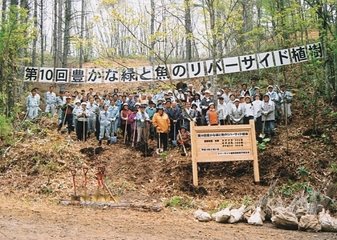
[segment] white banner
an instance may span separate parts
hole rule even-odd
[[[74,68],[70,69],[66,68],[30,67],[25,67],[24,74],[24,82],[59,83],[73,83],[77,84],[86,83],[109,83],[128,82],[162,80],[169,80],[169,74],[173,80],[178,80],[195,78],[199,78],[207,76],[212,76],[214,73],[214,67],[217,75],[257,70],[258,69],[265,69],[277,66],[281,66],[303,62],[313,58],[323,58],[322,44],[319,42],[302,46],[268,52],[231,57],[216,60],[216,66],[213,66],[213,60],[193,62],[165,65],[133,67],[121,68],[110,68],[105,69],[97,68]]]

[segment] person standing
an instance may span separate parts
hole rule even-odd
[[[109,116],[111,120],[111,131],[110,129],[111,136],[117,136],[118,122],[119,124],[119,117],[120,113],[119,108],[113,98],[112,100],[111,98],[110,103],[110,107],[108,108]]]
[[[218,111],[216,110],[213,102],[212,101],[209,105],[209,109],[206,113],[206,119],[208,126],[218,126],[219,124],[219,122]]]
[[[60,95],[56,97],[56,106],[58,117],[58,124],[60,124],[63,120],[62,116],[62,112],[61,108],[66,102],[66,100],[64,96],[64,91],[60,91],[59,94]]]
[[[87,132],[88,123],[87,119],[89,118],[90,114],[90,113],[86,108],[87,103],[86,102],[82,102],[81,105],[81,109],[79,109],[76,113],[78,120],[76,131],[77,139],[80,141],[86,141],[86,136],[87,136],[86,132]]]
[[[210,103],[214,103],[212,99],[211,100],[210,92],[211,91],[207,90],[205,92],[205,97],[202,99],[200,107],[201,107],[202,111],[201,114],[202,112],[202,117],[201,122],[202,120],[202,125],[207,125],[206,119],[205,119],[207,111],[210,105]]]
[[[150,139],[152,140],[154,139],[154,135],[155,133],[154,128],[152,122],[153,117],[156,112],[155,103],[153,101],[149,101],[149,105],[146,109],[145,111],[148,115],[150,119]]]
[[[260,94],[256,94],[255,96],[255,100],[253,102],[255,114],[256,118],[255,125],[256,134],[257,138],[262,131],[262,106],[263,102],[260,99]]]
[[[129,145],[131,142],[131,127],[129,123],[128,125],[128,119],[131,114],[128,103],[124,103],[123,105],[123,109],[120,114],[121,118],[121,126],[123,137],[125,141],[125,144]]]
[[[217,107],[218,114],[219,118],[219,121],[220,125],[225,125],[225,124],[227,117],[228,113],[227,109],[227,105],[224,103],[224,99],[221,95],[218,100],[219,100]]]
[[[166,112],[170,120],[170,132],[169,137],[171,140],[171,141],[175,140],[174,137],[174,135],[175,137],[179,128],[180,130],[180,122],[181,110],[177,107],[177,103],[176,102],[172,102],[171,106],[172,107],[168,109],[167,112]]]
[[[161,148],[160,144],[161,145],[163,145],[163,150],[166,151],[167,151],[168,141],[168,135],[170,128],[170,120],[168,116],[164,111],[163,107],[162,106],[158,106],[157,108],[157,112],[154,114],[152,122],[154,127],[155,128],[158,135],[157,140],[157,148]]]
[[[32,89],[31,92],[31,94],[27,96],[26,101],[27,116],[32,120],[34,120],[38,115],[40,100],[41,99],[37,96],[37,92],[36,89]]]
[[[249,121],[252,120],[256,121],[256,116],[253,103],[252,104],[252,100],[250,96],[246,96],[245,99],[245,103],[247,103],[243,106],[244,108],[244,113],[243,124],[249,124]]]
[[[54,87],[52,86],[50,86],[48,92],[46,92],[45,97],[46,109],[45,107],[45,112],[48,116],[49,111],[51,114],[51,119],[54,116],[55,112],[56,98],[56,94],[54,92]]]
[[[281,96],[281,107],[282,115],[286,118],[287,116],[289,123],[290,125],[292,121],[291,103],[293,101],[293,97],[292,95],[287,89],[285,85],[281,85],[280,98]]]
[[[102,142],[102,140],[105,136],[108,140],[107,143],[109,146],[110,142],[110,136],[111,124],[112,118],[110,118],[110,115],[108,111],[109,106],[108,105],[104,105],[103,107],[103,111],[101,111],[99,116],[100,126],[99,142],[99,146],[101,146]]]
[[[62,113],[63,118],[61,123],[60,123],[58,127],[58,130],[59,132],[63,125],[67,124],[67,131],[69,135],[72,132],[70,131],[74,131],[73,122],[73,113],[74,105],[75,104],[71,103],[71,97],[67,97],[66,99],[66,103],[61,107]]]
[[[137,129],[137,140],[136,147],[139,147],[142,139],[142,137],[145,143],[145,147],[147,147],[147,142],[149,135],[149,130],[148,125],[150,121],[149,115],[145,112],[145,106],[143,105],[141,105],[139,110],[136,115]]]
[[[275,116],[274,112],[275,108],[274,103],[272,100],[271,102],[268,94],[265,94],[264,96],[264,100],[262,106],[262,121],[266,123],[264,123],[265,127],[264,126],[264,131],[267,135],[269,132],[271,138],[272,137],[275,135],[274,123],[275,121]]]
[[[240,104],[239,98],[234,100],[234,105],[230,110],[229,114],[232,124],[242,124],[242,122],[244,115],[244,111]]]

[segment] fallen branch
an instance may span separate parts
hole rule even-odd
[[[68,206],[69,205],[81,205],[85,206],[102,207],[107,207],[123,209],[131,209],[145,212],[144,211],[148,212],[150,211],[159,212],[163,209],[161,208],[163,207],[157,206],[137,205],[124,203],[105,203],[91,202],[73,201],[67,200],[63,200],[65,201],[60,201],[60,203],[59,204]]]

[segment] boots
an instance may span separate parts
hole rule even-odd
[[[99,144],[97,145],[101,146],[102,144],[102,140],[99,140]]]
[[[110,145],[110,140],[107,140],[107,145]]]

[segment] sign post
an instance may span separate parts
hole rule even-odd
[[[194,126],[194,122],[191,121],[190,127],[191,131],[191,142],[193,183],[196,187],[198,184],[198,169],[197,164],[201,162],[223,162],[247,160],[253,161],[254,175],[254,182],[260,182],[258,161],[257,152],[255,128],[254,120],[250,120],[249,124],[235,125],[211,126]]]

